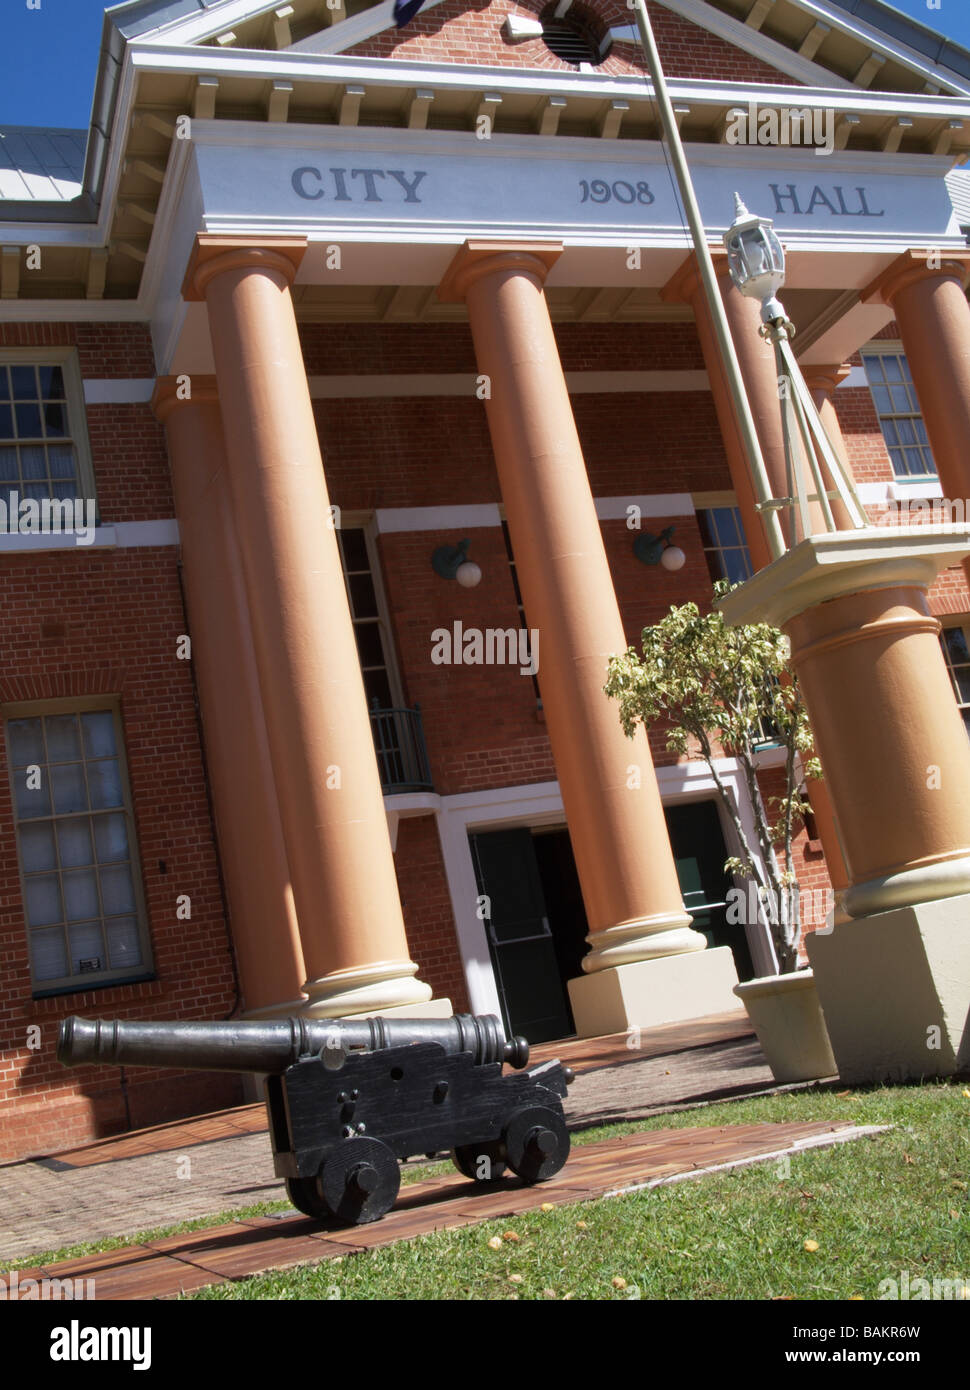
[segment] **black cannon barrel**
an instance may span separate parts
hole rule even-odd
[[[338,1067],[344,1054],[353,1050],[378,1051],[419,1042],[437,1042],[448,1054],[471,1052],[477,1065],[504,1061],[519,1069],[528,1065],[529,1047],[522,1037],[507,1042],[501,1021],[494,1015],[477,1016],[461,1014],[445,1019],[360,1018],[315,1020],[298,1017],[264,1021],[126,1022],[68,1017],[60,1026],[56,1058],[67,1067],[94,1063],[219,1071],[281,1073],[301,1056],[318,1053]]]

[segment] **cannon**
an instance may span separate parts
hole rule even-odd
[[[359,1225],[379,1219],[393,1206],[400,1186],[399,1160],[449,1150],[457,1170],[479,1184],[496,1181],[508,1170],[530,1185],[553,1177],[566,1163],[570,1143],[561,1105],[574,1074],[556,1060],[529,1067],[529,1046],[522,1037],[507,1041],[500,1019],[493,1016],[456,1015],[447,1019],[360,1018],[315,1020],[298,1017],[267,1021],[141,1023],[67,1018],[60,1027],[56,1057],[65,1066],[101,1064],[242,1072],[262,1075],[276,1176],[284,1178],[289,1199],[298,1210],[316,1219]],[[515,1070],[503,1075],[505,1062]]]

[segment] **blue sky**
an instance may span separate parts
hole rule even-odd
[[[78,127],[88,126],[98,58],[104,5],[103,0],[0,0],[3,45],[0,51],[0,123]],[[895,7],[970,48],[970,0],[939,0],[939,8],[930,8],[927,0],[895,0]]]

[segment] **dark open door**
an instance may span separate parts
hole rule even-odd
[[[504,1023],[509,1033],[521,1033],[533,1044],[572,1033],[572,1021],[545,902],[531,831],[524,827],[470,835],[470,842],[480,895],[488,899],[488,913],[485,918],[491,956],[500,996]]]
[[[754,972],[744,926],[729,924],[726,919],[727,891],[734,885],[722,868],[727,855],[716,801],[706,800],[664,808],[672,848],[685,905],[693,918],[692,927],[705,936],[709,947],[727,946],[732,950],[739,980],[753,978]]]

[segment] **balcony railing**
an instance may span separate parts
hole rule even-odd
[[[385,793],[412,791],[433,790],[433,786],[423,730],[420,708],[381,709],[375,699],[370,715],[382,787]]]

